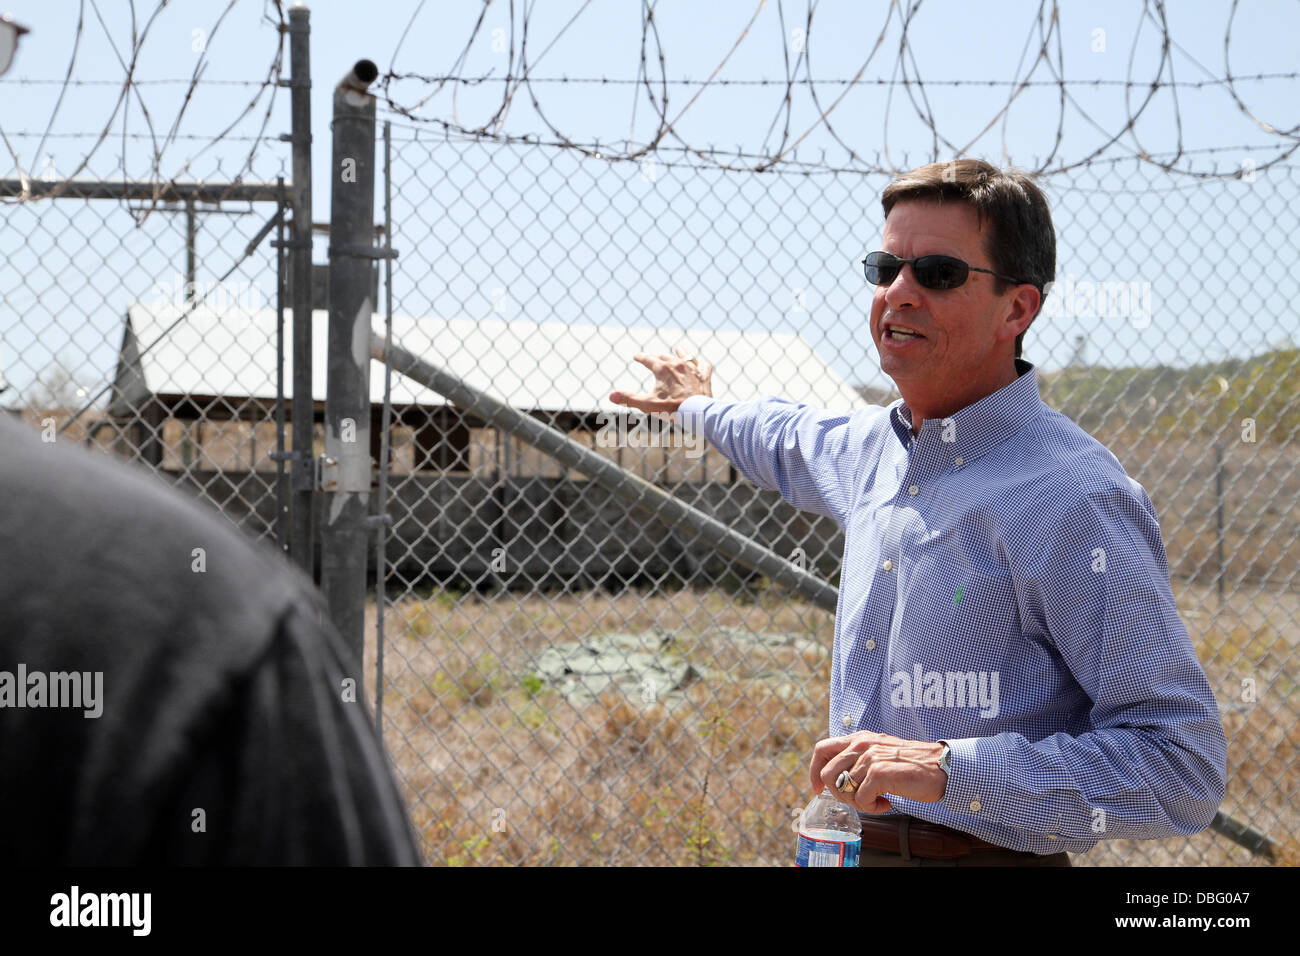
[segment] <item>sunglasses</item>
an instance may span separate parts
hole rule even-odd
[[[911,264],[915,278],[922,287],[933,290],[948,290],[957,288],[965,283],[971,271],[986,273],[1016,284],[1027,284],[1021,280],[983,268],[972,266],[957,258],[944,255],[928,255],[909,259],[897,257],[883,251],[871,252],[862,260],[867,281],[874,285],[891,285],[905,264]]]

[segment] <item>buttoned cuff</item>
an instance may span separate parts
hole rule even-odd
[[[690,434],[701,434],[705,411],[716,399],[710,396],[697,395],[684,399],[675,415],[676,421]]]
[[[993,737],[944,739],[951,749],[947,786],[941,802],[952,812],[974,820],[1001,822],[1005,801],[1006,759]]]

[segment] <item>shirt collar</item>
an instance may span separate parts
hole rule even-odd
[[[895,433],[906,450],[916,445],[945,452],[944,457],[958,457],[970,461],[988,451],[1005,438],[1014,434],[1038,414],[1042,402],[1037,381],[1035,365],[1016,357],[1017,378],[996,391],[942,419],[926,419],[915,439],[911,432],[912,412],[901,398],[890,406],[890,421]]]

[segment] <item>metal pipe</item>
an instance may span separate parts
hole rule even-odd
[[[368,93],[369,86],[378,77],[378,69],[375,63],[367,59],[362,59],[357,61],[340,82],[339,89],[343,89],[364,94]]]
[[[286,420],[284,394],[284,325],[286,304],[285,297],[285,266],[287,258],[285,247],[285,209],[288,204],[282,176],[281,179],[280,215],[277,222],[276,271],[276,401],[275,405],[276,449],[273,458],[276,464],[276,519],[275,524],[277,545],[282,553],[287,553],[290,546],[289,531],[291,494],[289,476],[285,469],[286,453]]]
[[[376,552],[376,663],[375,720],[382,736],[383,691],[384,619],[386,607],[386,544],[388,489],[388,475],[390,464],[390,438],[392,423],[391,384],[391,368],[386,366],[385,371],[378,484]],[[384,127],[384,192],[385,242],[390,252],[392,247],[391,176],[391,123],[386,121]],[[385,261],[386,322],[385,326],[387,341],[391,344],[393,307],[392,298],[392,257]]]
[[[387,256],[373,246],[376,110],[374,97],[361,89],[378,73],[373,64],[360,60],[334,90],[329,263],[330,296],[325,419],[325,460],[322,467],[321,585],[332,620],[360,665],[363,659],[367,558],[368,517],[372,466],[370,448],[369,342],[375,305],[370,287],[374,260]]]
[[[184,298],[187,303],[191,301],[197,296],[197,263],[196,250],[197,228],[196,201],[192,196],[185,199],[186,221],[186,244],[187,248],[186,263],[186,281]]]
[[[55,195],[59,198],[154,201],[180,203],[189,201],[209,203],[232,202],[277,202],[279,188],[276,182],[206,183],[198,182],[179,182],[72,180],[59,181],[0,179],[0,197],[10,198],[21,197],[36,199]]]
[[[813,601],[818,606],[832,613],[836,612],[838,589],[731,529],[707,513],[697,509],[567,437],[563,433],[478,390],[453,375],[421,359],[397,345],[387,347],[383,337],[370,332],[370,356],[379,361],[388,360],[394,370],[431,389],[466,412],[484,420],[488,425],[518,438],[585,476],[672,529],[688,530],[714,545],[718,550],[783,587]]]
[[[293,361],[292,422],[292,502],[290,512],[290,558],[311,578],[315,570],[314,498],[315,494],[314,457],[314,427],[315,411],[312,387],[312,219],[310,33],[310,12],[303,4],[290,7],[291,110],[292,122],[292,204],[294,209],[291,248],[293,287],[290,293],[293,322],[292,357]]]

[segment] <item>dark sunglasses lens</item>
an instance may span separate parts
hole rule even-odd
[[[945,290],[959,287],[966,281],[969,271],[967,264],[956,258],[945,256],[926,256],[921,258],[913,265],[917,279],[924,287],[937,290]]]
[[[870,253],[865,260],[865,269],[867,281],[875,285],[890,285],[897,276],[901,268],[901,263],[895,257],[882,253]]]

